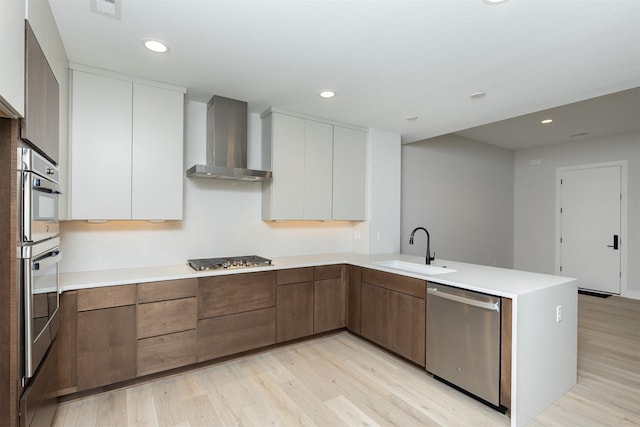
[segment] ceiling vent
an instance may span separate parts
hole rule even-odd
[[[120,10],[121,0],[93,0],[91,3],[92,12],[102,15],[108,16],[116,19],[120,19],[121,15]]]

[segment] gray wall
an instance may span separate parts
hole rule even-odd
[[[628,261],[627,290],[623,287],[622,294],[631,297],[640,298],[640,254],[640,133],[629,133],[610,137],[523,150],[515,152],[514,265],[516,269],[555,274],[555,232],[556,186],[555,179],[557,167],[623,160],[628,160],[628,220],[627,253]],[[541,160],[540,165],[530,165],[532,161]]]
[[[431,250],[436,252],[436,258],[454,260],[508,268],[513,267],[514,183],[514,152],[454,135],[446,135],[402,146],[401,253],[424,256],[426,246],[424,232],[416,235],[414,246],[408,244],[409,236],[414,227],[423,226],[431,233]]]

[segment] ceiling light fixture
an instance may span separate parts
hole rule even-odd
[[[405,120],[410,121],[414,121],[418,119],[418,116],[409,116],[405,118],[407,119]]]
[[[549,118],[550,119],[545,119],[541,120],[540,124],[549,124],[553,122],[553,120]]]
[[[484,2],[485,3],[489,5],[494,5],[506,2],[508,0],[483,0]]]
[[[482,91],[478,91],[473,93],[470,95],[470,98],[474,99],[478,99],[483,97],[487,94],[486,93]]]
[[[169,49],[167,45],[163,42],[159,40],[155,39],[146,39],[142,41],[143,46],[147,49],[153,52],[158,53],[165,53],[169,51]]]
[[[325,98],[331,98],[335,97],[335,92],[326,90],[328,91],[323,91],[319,93],[320,97]]]

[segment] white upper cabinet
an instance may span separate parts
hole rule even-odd
[[[25,0],[2,0],[0,8],[0,57],[3,63],[0,67],[0,116],[6,116],[16,118],[24,116],[25,100],[24,90],[25,64]]]
[[[183,175],[182,177],[184,91],[131,81],[123,76],[106,75],[74,69],[72,75],[70,151],[70,219],[87,220],[182,220]]]
[[[334,126],[333,141],[333,201],[332,219],[337,220],[365,220],[366,168],[366,132],[338,126]]]
[[[365,163],[366,131],[342,127],[315,118],[278,111],[272,109],[262,114],[264,151],[270,154],[273,179],[263,183],[263,220],[364,220]],[[338,139],[341,146],[336,153],[336,143]],[[356,158],[355,168],[349,165]],[[337,201],[339,207],[334,206]]]
[[[132,97],[131,82],[74,70],[72,76],[69,177],[70,183],[69,194],[71,219],[87,219],[100,220],[131,219],[131,139],[132,117]]]
[[[133,88],[132,189],[132,219],[161,220],[173,220],[182,219],[183,201],[183,122],[184,94],[180,92],[134,83]]]
[[[332,182],[332,125],[308,120],[304,120],[305,125],[304,154],[304,190],[303,197],[304,215],[302,219],[331,220]]]

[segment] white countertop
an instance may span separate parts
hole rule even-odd
[[[369,268],[426,280],[430,282],[450,285],[481,292],[512,298],[535,291],[559,285],[573,283],[575,279],[566,277],[543,274],[436,259],[431,265],[444,266],[457,271],[433,276],[412,273],[372,264],[379,261],[400,260],[424,265],[424,257],[396,254],[370,255],[354,253],[336,253],[329,254],[274,258],[271,266],[244,268],[229,270],[214,270],[197,272],[186,264],[152,267],[145,267],[69,273],[60,274],[60,292],[89,288],[137,283],[232,274],[343,263]]]

